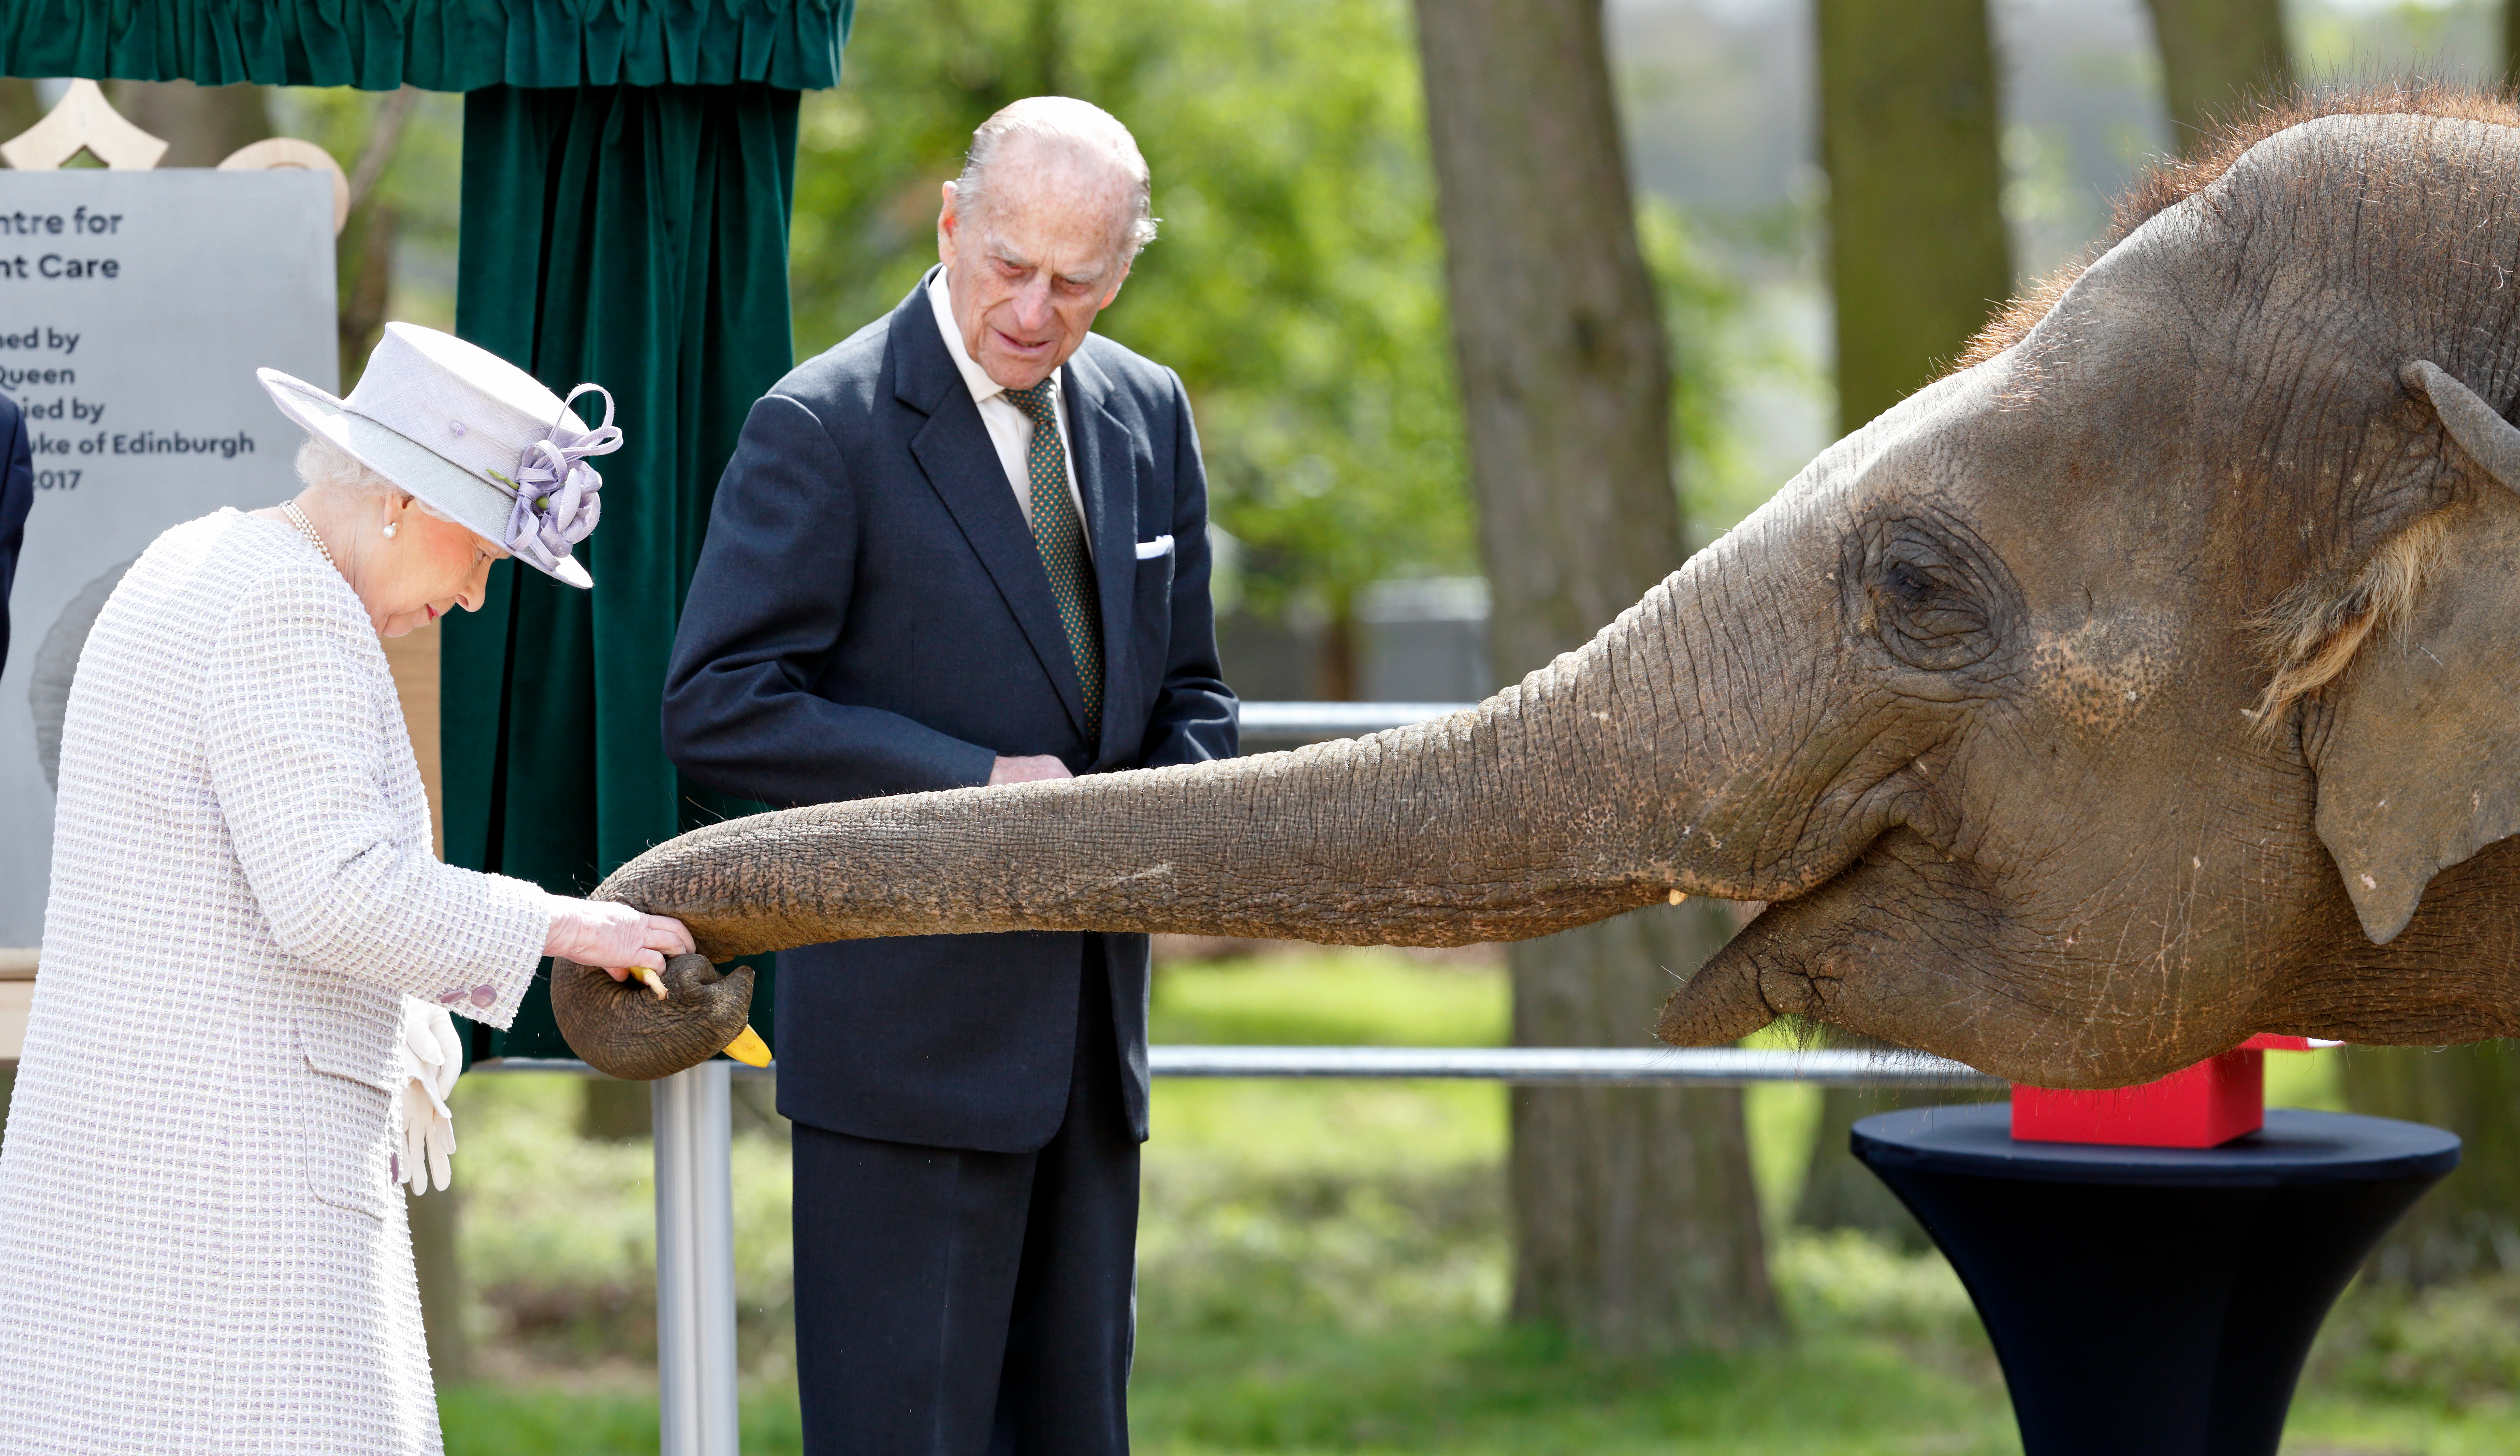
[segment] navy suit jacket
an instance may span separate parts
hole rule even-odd
[[[682,771],[719,791],[786,806],[983,785],[998,755],[1056,754],[1076,774],[1229,757],[1236,751],[1235,703],[1217,664],[1210,598],[1204,477],[1185,390],[1175,374],[1095,335],[1062,366],[1071,456],[1085,509],[1102,629],[1105,690],[1099,738],[1086,740],[1081,686],[1038,549],[974,403],[937,327],[922,282],[892,314],[791,372],[753,407],[715,498],[706,540],[680,624],[662,708],[665,747]],[[779,1105],[789,1119],[856,1136],[941,1147],[1022,1153],[1046,1144],[1065,1115],[1082,974],[1108,974],[1126,1102],[1138,1137],[1146,1133],[1148,957],[1143,934],[1018,933],[851,940],[782,953],[778,980]],[[1167,534],[1172,548],[1142,559],[1138,547]]]
[[[10,642],[8,602],[25,524],[33,499],[33,468],[29,439],[21,409],[16,402],[0,394],[0,666],[5,666]]]

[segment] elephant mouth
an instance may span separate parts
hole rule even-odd
[[[1785,1016],[1807,1018],[1889,1043],[1947,1056],[1995,1071],[1989,1061],[2010,1061],[2004,1048],[1969,1033],[1972,1017],[1952,1017],[1953,1008],[1990,995],[2028,1012],[2033,998],[2003,984],[2005,960],[1999,947],[2003,920],[1998,898],[1976,867],[1901,826],[1886,833],[1845,868],[1807,893],[1768,905],[1666,1002],[1656,1034],[1674,1045],[1704,1046],[1735,1041]],[[1917,1027],[1957,1027],[1956,1036],[1935,1035],[1914,1043]]]
[[[2119,1088],[2159,1078],[2238,1043],[2251,1029],[2246,1006],[2199,993],[2217,970],[2210,953],[2188,964],[2130,963],[2103,949],[2120,937],[2087,924],[2080,949],[2071,934],[2046,936],[2024,922],[1985,869],[1903,828],[1886,835],[1850,866],[1807,895],[1770,905],[1667,1001],[1656,1034],[1675,1045],[1703,1046],[1734,1041],[1783,1017],[1804,1017],[1888,1044],[1945,1057],[2011,1081],[2050,1088]]]

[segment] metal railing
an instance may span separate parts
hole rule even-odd
[[[651,1084],[655,1180],[659,1402],[662,1456],[738,1456],[739,1433],[732,1231],[730,1079],[776,1074],[717,1059]],[[1149,1048],[1149,1070],[1161,1077],[1472,1079],[1520,1085],[1737,1087],[1781,1082],[1956,1090],[2002,1083],[1960,1064],[1924,1056],[1831,1049],[1475,1048],[1158,1045]],[[1239,722],[1245,750],[1282,748],[1384,730],[1458,711],[1471,704],[1258,702],[1241,704]],[[472,1071],[600,1075],[582,1062],[564,1059],[496,1059],[475,1064]]]
[[[1741,1087],[1775,1083],[1898,1088],[1969,1088],[2006,1084],[1958,1062],[1914,1053],[1821,1048],[1798,1050],[1627,1048],[1227,1045],[1171,1044],[1148,1047],[1149,1070],[1158,1077],[1226,1078],[1492,1080],[1526,1086],[1563,1085]],[[505,1058],[477,1062],[471,1070],[601,1076],[585,1063],[568,1059]],[[776,1064],[762,1069],[729,1062],[706,1064],[739,1080],[775,1078]]]
[[[1314,742],[1363,735],[1439,717],[1476,705],[1463,703],[1251,702],[1238,705],[1238,728],[1245,751],[1257,747],[1280,749]]]
[[[736,1456],[740,1448],[732,1232],[730,1079],[775,1076],[776,1066],[758,1069],[719,1059],[652,1083],[655,1198],[660,1441],[661,1456]],[[1832,1049],[1794,1051],[1627,1048],[1158,1045],[1148,1049],[1153,1076],[1197,1078],[1477,1079],[1530,1086],[1662,1086],[1735,1087],[1788,1082],[1949,1090],[2004,1084],[1959,1063],[1918,1055]],[[583,1062],[563,1059],[494,1059],[475,1064],[472,1072],[536,1072],[600,1076]]]

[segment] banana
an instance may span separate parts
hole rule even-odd
[[[772,1062],[772,1052],[748,1024],[723,1050],[724,1054],[738,1061],[756,1068],[767,1068]]]

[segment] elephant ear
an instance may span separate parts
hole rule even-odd
[[[2389,944],[2410,920],[2433,875],[2520,831],[2520,430],[2440,367],[2419,360],[2401,371],[2404,384],[2430,402],[2452,441],[2502,485],[2449,521],[2424,587],[2400,631],[2373,633],[2341,684],[2318,764],[2317,826],[2373,944]]]

